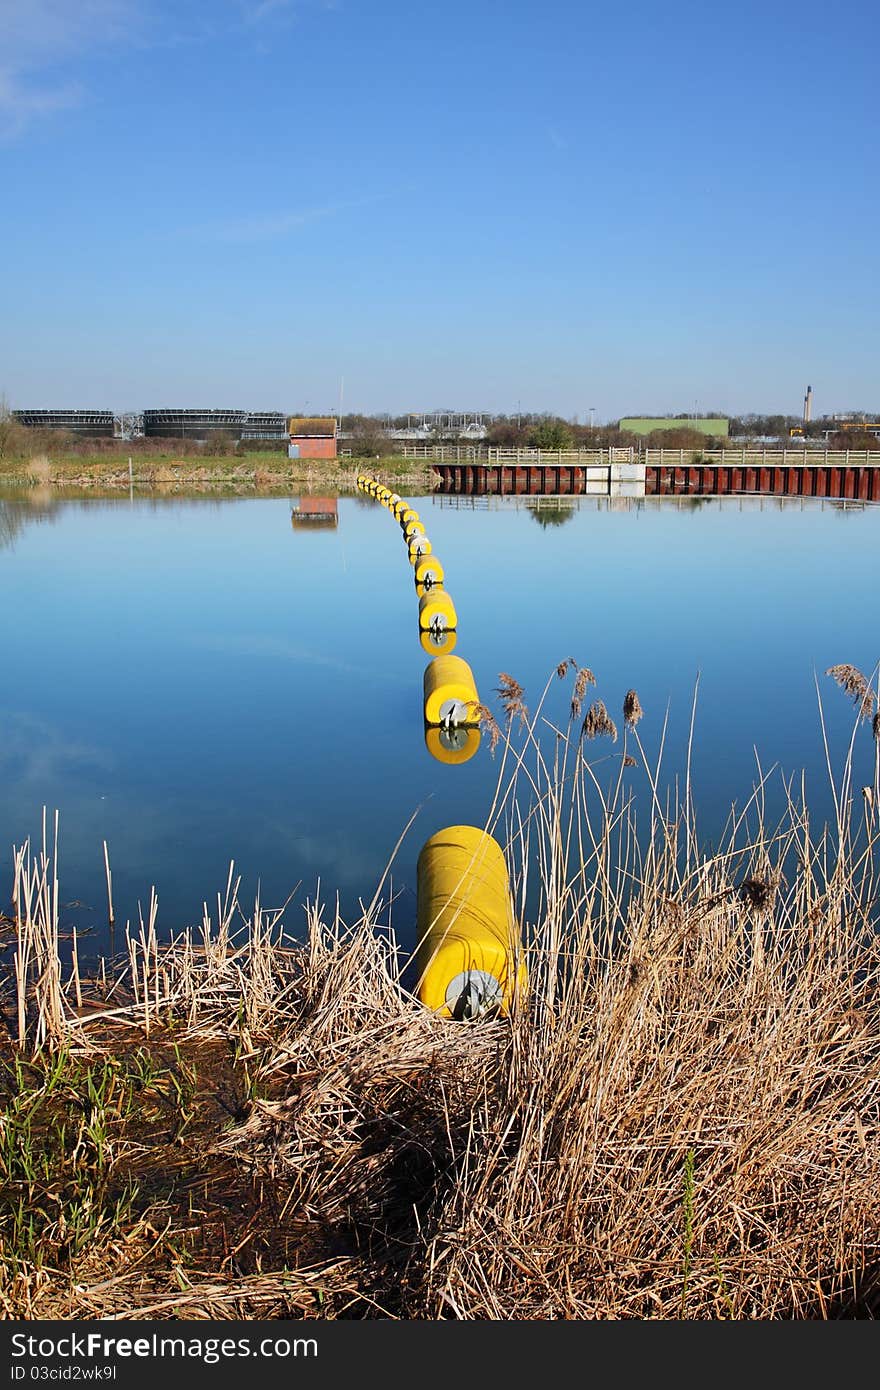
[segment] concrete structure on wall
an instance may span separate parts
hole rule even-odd
[[[711,436],[727,437],[729,432],[729,419],[721,417],[700,418],[696,417],[624,417],[619,420],[619,429],[640,435],[647,435],[657,430],[692,429]]]
[[[289,417],[289,458],[335,458],[337,454],[337,420],[333,417]]]

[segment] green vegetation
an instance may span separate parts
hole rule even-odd
[[[281,914],[257,910],[241,928],[233,874],[201,928],[158,943],[155,904],[116,960],[89,982],[60,958],[52,846],[15,851],[14,911],[4,930],[17,951],[6,1018],[9,1060],[0,1073],[0,1304],[6,1317],[489,1318],[875,1318],[880,1310],[880,1024],[877,875],[880,733],[876,691],[852,665],[827,672],[854,703],[853,739],[873,740],[875,773],[854,814],[851,762],[840,771],[834,824],[819,829],[789,787],[788,811],[778,825],[764,821],[764,777],[711,850],[702,848],[687,782],[677,807],[663,790],[661,754],[649,754],[638,693],[628,690],[616,723],[602,699],[588,701],[595,674],[567,658],[548,681],[570,680],[571,722],[541,748],[545,691],[531,708],[513,676],[500,677],[498,715],[485,708],[483,727],[498,760],[497,789],[486,827],[504,842],[517,894],[538,876],[539,904],[523,928],[530,983],[511,1016],[461,1024],[429,1015],[403,986],[394,939],[369,913],[350,926],[312,906],[304,944],[286,938]],[[645,799],[648,823],[636,834],[636,806]]]

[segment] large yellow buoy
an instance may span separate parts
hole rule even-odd
[[[436,630],[457,629],[457,613],[451,595],[439,586],[433,586],[430,590],[425,592],[419,600],[419,625],[421,630]]]
[[[436,657],[427,665],[423,678],[424,708],[425,722],[430,725],[474,725],[480,722],[479,699],[472,671],[468,663],[458,656],[445,654]]]
[[[438,585],[442,585],[445,577],[445,572],[441,563],[435,554],[430,554],[417,557],[413,562],[415,582],[417,587],[417,591],[421,592],[420,586],[429,589]]]
[[[394,506],[393,511],[396,519],[400,521],[402,513],[409,508],[409,502],[403,498],[398,498],[398,499]]]
[[[429,539],[426,535],[422,534],[413,536],[407,543],[408,554],[412,564],[419,556],[431,554],[432,550],[432,546]]]
[[[466,762],[476,753],[481,741],[481,732],[478,727],[468,726],[448,728],[425,725],[425,744],[431,756],[441,763],[454,765]]]
[[[470,825],[455,825],[434,834],[422,846],[417,865],[417,944],[413,963],[416,976],[415,993],[425,1006],[448,1018],[471,1019],[496,1011],[508,1012],[518,991],[527,984],[520,932],[515,917],[504,855],[498,843],[486,832]]]
[[[402,527],[406,525],[407,522],[420,520],[419,513],[412,508],[408,506],[399,513],[398,519]]]
[[[419,520],[407,522],[403,529],[404,538],[408,543],[417,536],[426,534],[424,524]]]

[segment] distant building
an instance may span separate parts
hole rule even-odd
[[[647,435],[657,430],[672,429],[692,429],[712,436],[727,437],[729,432],[729,419],[720,417],[699,418],[689,417],[685,418],[667,417],[624,417],[619,420],[619,429],[641,435]]]
[[[273,440],[284,441],[287,437],[287,419],[283,412],[238,410],[234,409],[166,409],[144,409],[143,416],[143,432],[148,437],[186,438],[204,440],[219,431],[236,440]]]
[[[240,438],[246,415],[246,411],[231,409],[175,409],[166,408],[162,409],[145,409],[143,413],[144,435],[150,437],[204,439],[214,432],[221,431],[236,439]]]
[[[337,420],[333,417],[289,417],[289,458],[337,458]]]
[[[13,416],[21,425],[31,428],[57,429],[88,437],[112,437],[114,433],[114,411],[74,409],[38,409],[36,410],[15,410],[11,412]]]

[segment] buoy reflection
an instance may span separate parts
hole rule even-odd
[[[420,630],[420,643],[424,651],[430,656],[442,654],[450,654],[454,651],[457,640],[457,631],[442,628],[441,630]]]
[[[480,728],[473,726],[456,726],[449,728],[425,725],[425,743],[430,754],[439,762],[449,764],[458,764],[466,762],[474,755],[480,745],[481,737]]]

